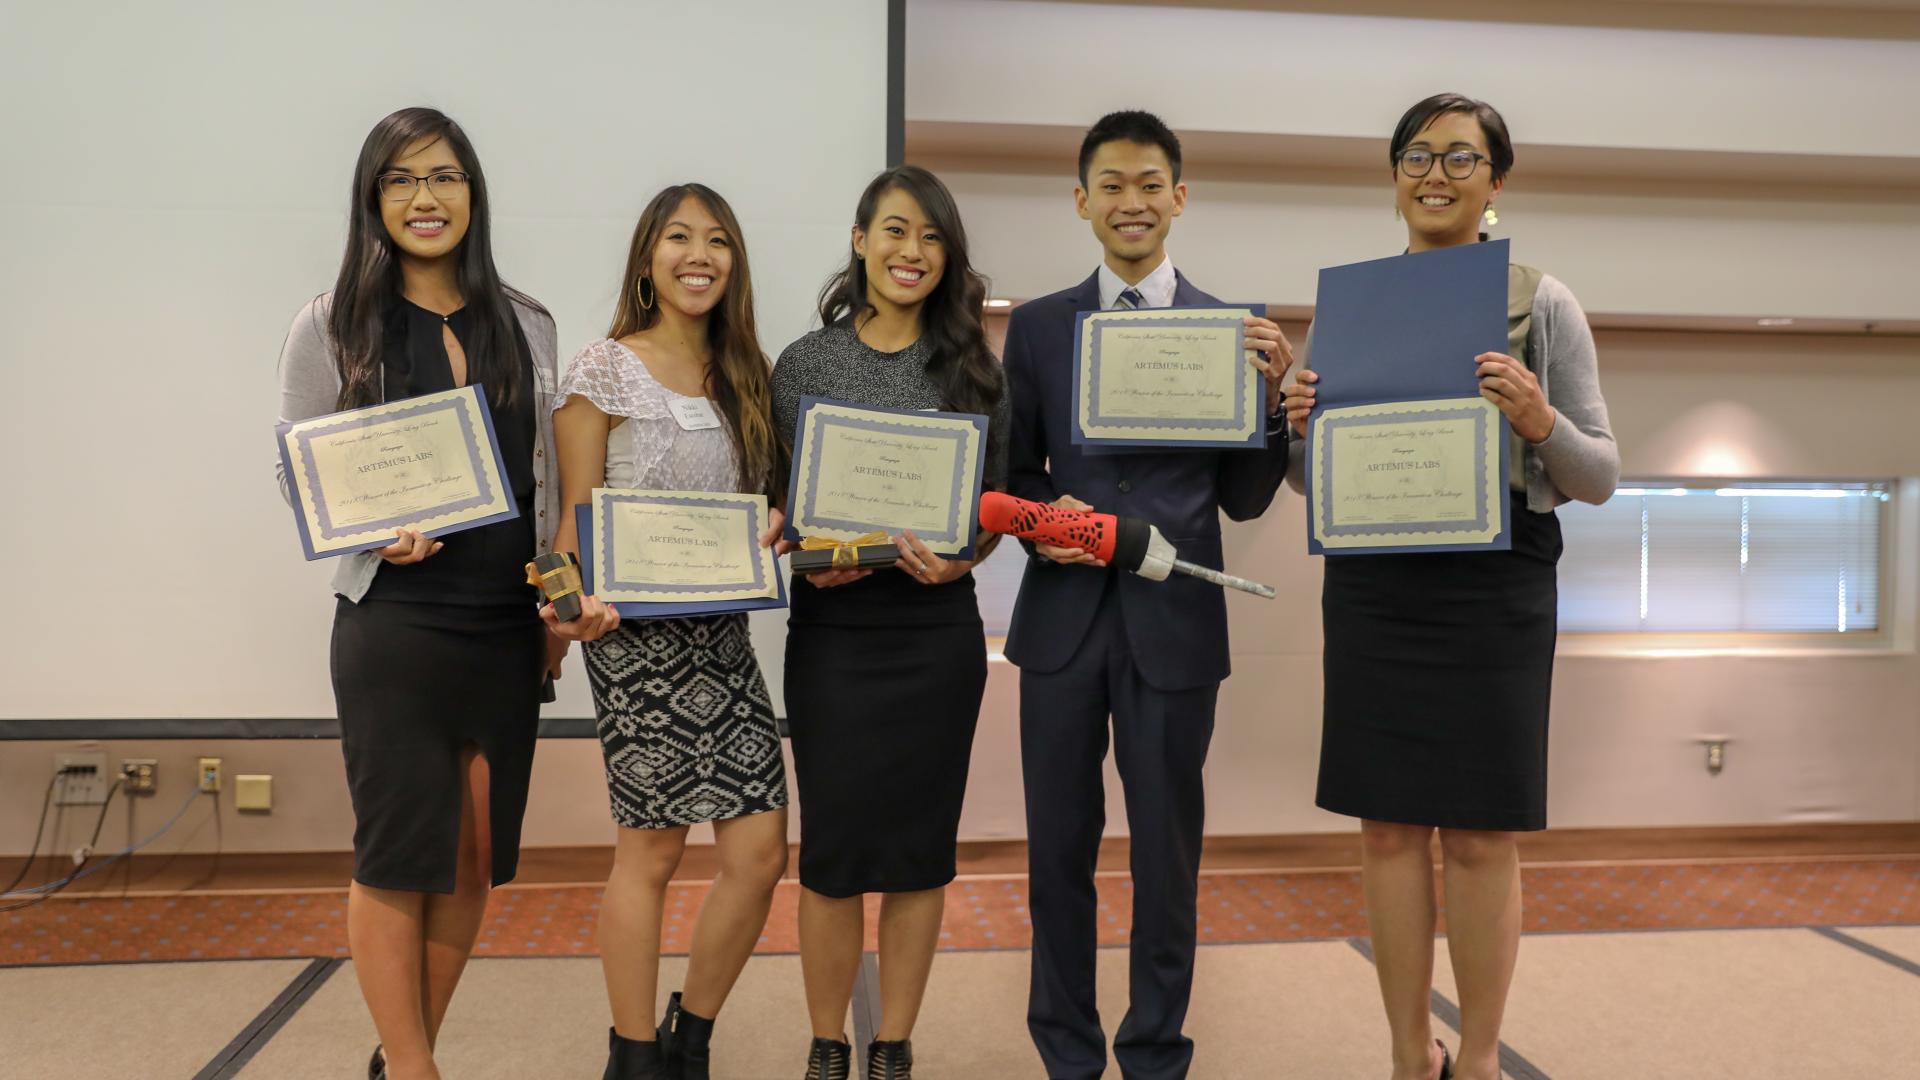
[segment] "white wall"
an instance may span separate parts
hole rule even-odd
[[[1195,5],[1044,3],[1027,0],[920,0],[909,5],[908,121],[927,141],[908,153],[965,190],[970,220],[1000,295],[1031,298],[1083,277],[1093,261],[1086,228],[1068,210],[1079,132],[1113,108],[1150,108],[1187,137],[1191,204],[1175,233],[1173,251],[1213,293],[1288,305],[1310,305],[1319,268],[1401,250],[1385,153],[1392,128],[1409,104],[1444,89],[1488,99],[1505,115],[1518,152],[1494,234],[1514,239],[1516,257],[1560,275],[1593,313],[1920,320],[1920,111],[1896,105],[1920,99],[1920,41],[1481,21],[1219,9]],[[960,158],[943,136],[966,130]],[[1743,9],[1730,9],[1723,22],[1738,29]]]
[[[911,0],[909,7],[909,119],[1084,126],[1105,112],[1122,107],[1153,108],[1178,129],[1384,138],[1407,105],[1443,87],[1494,101],[1524,140],[1548,145],[1757,153],[1920,157],[1920,113],[1896,105],[1911,99],[1920,67],[1920,42],[1636,29],[1224,9],[1184,4],[1095,4],[998,0]]]
[[[1512,240],[1515,259],[1539,266],[1567,282],[1590,313],[1614,314],[1920,318],[1920,202],[1851,195],[1843,199],[1698,189],[1643,195],[1556,183],[1544,191],[1518,170],[1498,201],[1501,221],[1492,234]],[[1188,170],[1188,209],[1175,223],[1168,249],[1191,278],[1214,295],[1284,305],[1311,305],[1320,268],[1397,253],[1406,245],[1386,171],[1351,182],[1249,179],[1243,170],[1214,170],[1201,161]],[[913,155],[909,157],[936,170],[961,199],[971,241],[997,295],[1027,299],[1079,282],[1096,266],[1100,250],[1072,204],[1073,162],[1070,156],[1043,174],[1040,162],[1018,161],[1000,171],[983,171],[995,163]]]

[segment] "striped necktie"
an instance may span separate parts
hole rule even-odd
[[[1135,287],[1128,287],[1119,294],[1116,303],[1116,309],[1128,310],[1146,307],[1144,296]]]

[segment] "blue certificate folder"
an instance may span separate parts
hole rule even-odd
[[[1088,317],[1108,312],[1076,312],[1073,355],[1072,397],[1070,403],[1070,441],[1088,455],[1134,454],[1167,451],[1258,449],[1266,447],[1265,381],[1241,378],[1236,385],[1236,415],[1244,418],[1251,412],[1251,433],[1235,440],[1193,438],[1170,432],[1166,437],[1118,438],[1087,434],[1081,422],[1082,395],[1088,391],[1079,373]],[[1265,317],[1265,306],[1222,303],[1136,310],[1168,315],[1167,326],[1182,325],[1181,312],[1196,310],[1244,309],[1250,316]],[[1129,419],[1126,424],[1142,427],[1237,427],[1245,421],[1197,421],[1190,423]],[[1244,329],[1237,318],[1231,321],[1235,327]]]
[[[838,520],[817,514],[811,498],[803,500],[798,495],[803,467],[817,482],[820,465],[811,436],[823,423],[842,428],[931,436],[953,440],[955,473],[950,493],[952,520],[947,528],[939,532],[915,532],[946,559],[974,559],[990,419],[985,415],[879,407],[806,394],[801,398],[790,473],[785,539],[800,541],[807,525],[853,532],[885,532],[892,538],[901,531],[887,523]],[[813,414],[817,404],[859,411],[861,415]],[[971,435],[971,483],[963,483],[967,462],[966,441]],[[954,422],[961,422],[974,430],[970,433]]]
[[[1473,358],[1484,352],[1505,353],[1508,345],[1507,290],[1510,243],[1500,239],[1328,268],[1320,271],[1309,364],[1320,375],[1312,424],[1319,425],[1326,410],[1356,405],[1478,397],[1481,389]],[[1510,550],[1510,531],[1505,519],[1492,542],[1415,544],[1327,549],[1314,534],[1313,515],[1308,515],[1309,553],[1330,555]],[[1306,490],[1309,501],[1327,495],[1315,454],[1316,438],[1310,429],[1305,452]],[[1508,474],[1509,426],[1503,415],[1497,417],[1501,484]],[[1486,495],[1506,502],[1505,488]],[[1441,532],[1412,527],[1407,532]]]
[[[620,602],[612,605],[624,618],[673,618],[787,607],[788,600],[784,575],[775,574],[779,597],[728,601],[709,601],[678,603],[665,602],[651,603]],[[591,558],[593,529],[592,503],[576,504],[574,511],[580,550],[590,555],[580,560],[583,588],[587,595],[595,594],[595,576]]]

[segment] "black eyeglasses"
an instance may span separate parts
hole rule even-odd
[[[425,183],[432,194],[438,199],[460,198],[466,194],[469,174],[456,171],[442,171],[423,177],[398,172],[384,173],[377,178],[376,187],[381,196],[388,201],[405,202],[413,199],[419,185]]]
[[[1437,155],[1431,150],[1420,148],[1402,150],[1398,156],[1398,163],[1402,172],[1409,178],[1422,178],[1430,173],[1437,157],[1442,159],[1442,169],[1447,177],[1457,180],[1464,180],[1470,177],[1482,162],[1491,162],[1490,157],[1470,150],[1451,150],[1442,155]]]

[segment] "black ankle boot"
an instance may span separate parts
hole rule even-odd
[[[658,1037],[669,1080],[710,1080],[710,1045],[714,1024],[714,1019],[700,1017],[684,1009],[681,992],[674,992],[670,997],[667,1013],[658,1030]]]
[[[609,1028],[609,1056],[602,1080],[667,1080],[668,1075],[661,1054],[661,1048],[657,1042],[627,1039],[619,1036],[613,1028]]]
[[[893,1041],[875,1041],[869,1044],[867,1059],[867,1080],[912,1080],[912,1056],[910,1040]]]
[[[804,1080],[850,1080],[852,1069],[852,1046],[845,1041],[815,1037],[812,1042],[808,1067]]]

